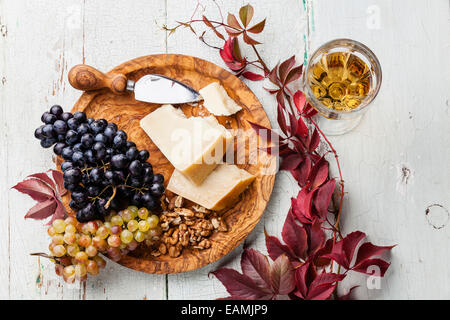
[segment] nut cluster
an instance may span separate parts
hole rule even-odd
[[[208,238],[215,232],[226,232],[228,228],[222,217],[218,216],[216,212],[212,211],[200,206],[196,205],[189,209],[185,207],[185,200],[180,196],[175,196],[171,199],[165,198],[166,203],[163,207],[164,211],[160,218],[162,233],[159,244],[158,249],[153,251],[152,255],[156,257],[162,255],[169,254],[170,257],[176,257],[180,256],[183,249],[188,247],[200,250],[211,248],[211,242]]]

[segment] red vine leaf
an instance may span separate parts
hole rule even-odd
[[[295,135],[300,138],[304,138],[308,136],[309,132],[308,128],[301,117],[299,117],[297,123],[297,131],[296,129]]]
[[[249,80],[253,81],[257,81],[262,80],[266,77],[263,75],[262,75],[247,71],[242,73],[242,76]]]
[[[265,19],[260,22],[256,24],[252,27],[248,29],[247,30],[247,31],[252,33],[257,34],[262,32],[265,26],[266,19]]]
[[[279,69],[279,77],[282,83],[285,84],[286,76],[287,78],[288,73],[294,65],[295,63],[295,56],[293,56],[288,59],[280,64]]]
[[[285,81],[285,85],[286,85],[294,81],[299,79],[301,77],[303,69],[303,65],[301,65],[291,69],[287,75]]]
[[[54,170],[51,170],[54,181],[49,177],[47,173],[38,173],[30,175],[31,179],[27,179],[17,184],[13,188],[20,192],[28,195],[35,200],[39,202],[29,210],[25,216],[25,218],[30,218],[40,220],[42,220],[51,216],[49,223],[50,224],[56,219],[61,219],[65,217],[66,211],[60,199],[61,195],[67,192],[65,188],[63,187],[62,174]]]
[[[327,214],[328,208],[331,201],[335,186],[335,179],[331,179],[321,186],[317,191],[313,202],[317,212],[322,219],[325,219]]]
[[[269,256],[272,260],[275,260],[280,256],[284,254],[292,261],[293,261],[297,260],[294,254],[288,246],[282,244],[279,239],[273,236],[270,236],[266,234],[265,236],[266,246]]]
[[[216,27],[209,21],[207,17],[203,15],[202,18],[202,19],[205,24],[206,25],[213,30],[213,31],[220,39],[225,40],[225,38],[221,33],[217,31]]]
[[[287,245],[295,254],[298,257],[304,258],[305,256],[308,245],[308,242],[306,230],[301,226],[297,224],[289,213],[284,224],[282,232],[282,237],[284,241]]]
[[[254,8],[249,4],[246,5],[240,8],[239,13],[240,19],[245,29],[247,27],[251,20],[254,14]]]
[[[328,167],[328,163],[324,157],[323,157],[317,162],[316,162],[312,168],[308,178],[308,182],[313,189],[318,187],[324,183],[328,177],[328,173],[329,171]]]
[[[274,293],[284,295],[288,294],[294,290],[295,286],[295,278],[294,271],[288,257],[284,253],[275,260],[272,266],[270,271],[271,279],[272,286]]]
[[[27,194],[35,200],[41,202],[50,199],[54,197],[54,193],[52,189],[46,183],[41,180],[35,179],[29,179],[18,183],[18,184],[11,188],[13,188],[22,193]]]
[[[237,33],[240,28],[241,29],[242,29],[241,26],[238,21],[235,15],[228,13],[227,20],[228,25],[233,28],[238,29],[238,30],[232,30]]]
[[[309,142],[308,148],[309,150],[309,152],[314,152],[318,146],[320,142],[320,136],[318,131],[317,128],[315,128]]]
[[[211,273],[215,276],[220,280],[225,287],[228,293],[233,297],[238,297],[242,299],[246,299],[255,300],[269,298],[267,297],[271,296],[264,292],[247,276],[236,271],[232,269],[226,268],[221,268]]]
[[[247,249],[242,253],[241,264],[242,272],[252,280],[256,285],[262,289],[267,289],[269,293],[272,291],[267,288],[271,288],[271,283],[270,266],[267,257],[260,253],[260,252],[253,249]]]
[[[229,37],[229,39],[225,41],[223,48],[219,50],[220,55],[222,59],[229,68],[233,71],[239,74],[246,68],[247,64],[247,60],[241,56],[240,50],[237,38],[233,37]]]
[[[282,162],[280,166],[280,170],[293,170],[298,167],[298,166],[303,159],[298,153],[293,154],[286,156],[288,157],[283,158]]]
[[[25,218],[30,218],[40,220],[47,218],[55,211],[57,205],[56,200],[52,198],[41,202],[39,202],[30,209],[25,216]]]
[[[243,34],[243,38],[244,42],[250,45],[257,45],[262,43],[257,41],[249,36],[248,35],[245,31]]]

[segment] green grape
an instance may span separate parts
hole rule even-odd
[[[96,262],[97,261],[91,260],[87,263],[86,269],[88,273],[95,276],[96,275],[99,273],[99,268]]]
[[[119,247],[121,243],[121,239],[120,236],[116,235],[111,235],[108,239],[107,241],[109,246],[115,248]]]
[[[126,229],[121,232],[121,241],[125,244],[129,244],[133,239],[133,233]]]
[[[127,229],[132,232],[136,231],[139,227],[139,223],[135,220],[130,220],[132,221],[129,221],[127,225]]]
[[[146,220],[142,220],[138,222],[139,226],[139,231],[144,232],[148,231],[150,229],[150,225]]]
[[[48,228],[47,232],[50,237],[52,237],[57,234],[53,226],[52,226]]]
[[[107,227],[103,225],[104,226],[99,227],[99,228],[96,233],[96,236],[100,237],[102,239],[106,239],[108,236],[110,232],[108,228]]]
[[[135,206],[129,206],[127,209],[131,211],[134,217],[132,218],[135,218],[137,216],[138,212],[138,208]]]
[[[61,234],[57,234],[52,237],[52,244],[56,245],[60,245],[64,244],[64,236]]]
[[[66,224],[65,231],[66,235],[67,233],[71,233],[75,234],[77,232],[76,227],[72,224]]]
[[[141,208],[140,210],[139,208],[138,214],[139,218],[143,219],[144,220],[148,218],[149,214],[149,212],[147,208]]]
[[[85,234],[82,234],[78,240],[78,244],[81,246],[86,248],[87,247],[91,244],[92,241],[90,236]]]
[[[124,222],[127,222],[135,218],[134,217],[134,216],[131,210],[127,209],[125,209],[122,213],[122,215],[121,215]]]
[[[144,233],[140,231],[136,231],[134,234],[134,237],[137,242],[141,242],[145,240],[145,235]]]
[[[83,251],[78,251],[80,252],[76,253],[75,258],[76,262],[81,263],[79,264],[86,263],[88,260],[88,255]]]
[[[66,249],[68,255],[72,257],[76,257],[74,256],[80,251],[78,245],[76,244],[70,244],[72,245],[68,245]]]
[[[62,245],[57,245],[53,248],[52,252],[53,251],[54,256],[59,257],[61,257],[65,255],[66,253],[66,248]]]
[[[53,221],[52,225],[56,233],[63,233],[65,229],[66,225],[65,221],[61,219],[57,219]]]
[[[77,221],[75,217],[70,216],[68,217],[64,220],[67,225],[72,225],[76,227],[79,222]]]
[[[75,267],[72,265],[70,265],[66,267],[63,270],[63,276],[67,278],[71,278],[70,277],[75,275]]]
[[[123,220],[121,216],[117,215],[111,218],[111,223],[114,227],[114,225],[121,226],[123,225]]]
[[[78,264],[76,265],[75,266],[75,276],[77,279],[81,279],[85,276],[86,276],[87,271],[86,269],[86,265],[84,264]]]
[[[92,245],[88,246],[85,250],[86,254],[90,257],[92,257],[96,256],[98,252],[96,247],[95,247]]]
[[[97,225],[96,221],[91,221],[87,223],[87,227],[86,227],[88,231],[90,234],[94,234],[96,233],[98,229],[98,225]]]
[[[74,233],[65,233],[63,238],[65,243],[69,245],[73,244],[75,243],[77,239],[76,238],[76,234]]]
[[[159,217],[155,215],[151,215],[151,216],[147,218],[147,222],[149,223],[150,227],[150,229],[154,229],[158,226],[159,222]]]

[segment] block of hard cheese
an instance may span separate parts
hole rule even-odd
[[[212,114],[220,116],[229,116],[236,113],[242,109],[234,100],[229,97],[225,89],[217,82],[213,82],[199,91],[204,100],[204,105]]]
[[[194,184],[176,169],[170,179],[167,189],[208,209],[215,210],[221,210],[230,206],[237,200],[239,196],[254,180],[255,176],[242,169],[239,169],[237,166],[224,163],[217,166],[203,182],[200,186]]]
[[[142,119],[140,125],[160,150],[176,169],[184,175],[194,183],[199,185],[207,177],[221,161],[232,136],[224,127],[220,125],[214,117],[208,118],[195,117],[187,118],[181,110],[175,108],[171,105],[163,105]]]

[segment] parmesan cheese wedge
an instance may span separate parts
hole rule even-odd
[[[188,178],[177,170],[173,172],[167,187],[168,190],[177,194],[206,208],[212,210],[221,210],[230,206],[235,203],[241,193],[254,181],[255,177],[246,171],[237,167],[237,166],[224,163],[217,166],[203,182],[202,184],[198,185],[193,184]]]
[[[232,115],[236,113],[242,109],[234,100],[229,97],[225,89],[218,82],[214,82],[198,91],[204,99],[204,105],[208,110],[211,113],[218,116],[228,116]]]
[[[200,117],[195,117],[187,118],[181,109],[177,109],[170,105],[163,105],[145,117],[140,121],[140,125],[147,134],[159,149],[175,168],[194,184],[201,184],[205,179],[214,169],[218,163],[221,163],[227,147],[233,140],[231,133],[218,123],[216,119],[212,116],[204,118]]]

